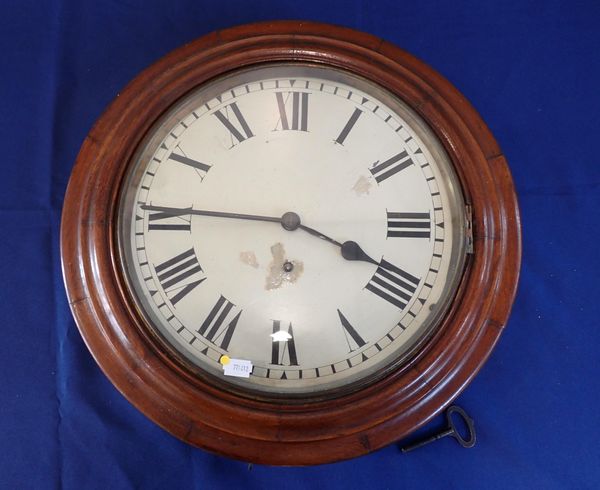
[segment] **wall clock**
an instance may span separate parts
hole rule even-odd
[[[61,252],[65,282],[73,314],[89,350],[114,385],[143,413],[181,440],[217,453],[257,463],[295,465],[323,463],[359,456],[402,438],[444,409],[464,388],[488,357],[506,322],[515,292],[520,261],[520,228],[516,197],[507,164],[492,135],[467,101],[445,79],[407,53],[373,36],[323,24],[284,21],[243,26],[214,33],[176,50],[140,74],[109,107],[86,137],[75,166],[64,203]]]

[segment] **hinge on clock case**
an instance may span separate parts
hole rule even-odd
[[[466,247],[466,251],[469,255],[474,253],[473,237],[472,218],[472,206],[466,203],[465,208],[465,225]]]

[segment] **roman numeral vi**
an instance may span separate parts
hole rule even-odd
[[[295,341],[293,334],[292,324],[290,323],[287,331],[281,329],[281,322],[278,320],[274,320],[273,323],[272,348],[272,353],[271,364],[278,365],[298,366],[298,362],[296,350]],[[286,356],[288,361],[286,364]]]

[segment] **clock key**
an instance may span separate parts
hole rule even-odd
[[[443,431],[421,440],[419,440],[407,446],[402,447],[401,451],[405,453],[424,446],[430,443],[448,436],[455,438],[460,445],[465,448],[472,448],[476,443],[476,433],[473,419],[469,417],[467,413],[459,406],[453,405],[447,409],[445,413],[448,425],[448,427]],[[462,418],[466,425],[468,433],[466,438],[461,435],[456,426],[455,422],[452,417],[455,412]]]

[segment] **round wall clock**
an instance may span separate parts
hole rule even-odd
[[[208,35],[173,52],[140,74],[107,109],[86,138],[73,171],[64,205],[61,252],[66,287],[74,317],[92,355],[117,388],[148,417],[183,441],[224,455],[258,463],[294,465],[318,464],[359,456],[404,437],[439,413],[462,391],[488,357],[505,324],[515,293],[520,261],[520,229],[517,203],[507,164],[491,134],[469,103],[441,76],[405,52],[377,38],[343,28],[305,22],[272,22],[234,28]]]

